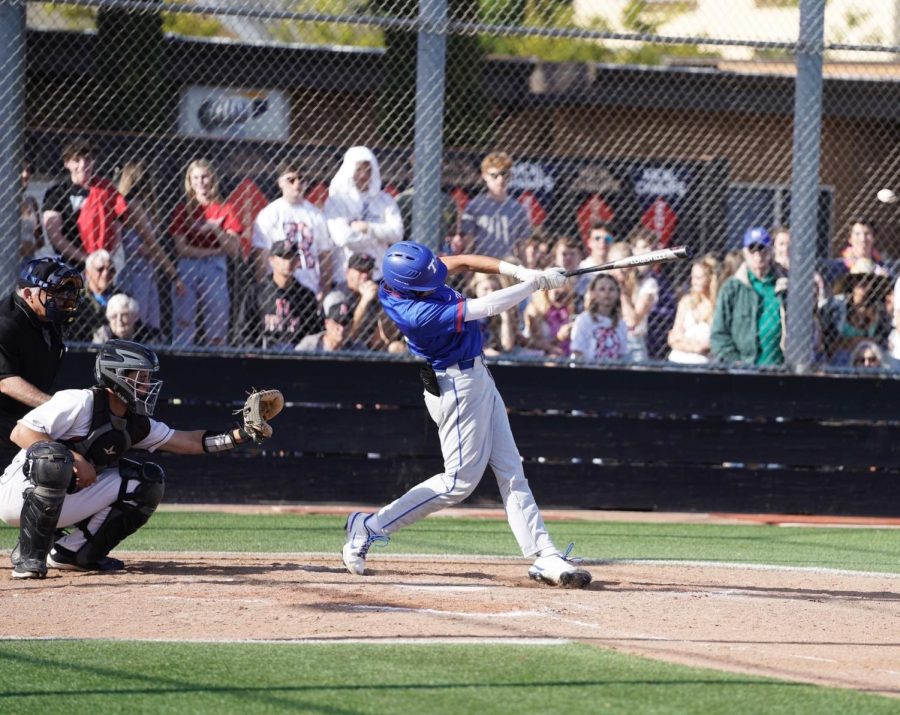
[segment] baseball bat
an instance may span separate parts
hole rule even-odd
[[[595,266],[588,267],[566,272],[566,277],[576,276],[588,273],[612,270],[687,258],[693,256],[690,248],[686,246],[680,246],[646,253],[629,257]]]

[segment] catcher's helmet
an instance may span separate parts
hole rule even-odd
[[[83,303],[83,279],[80,273],[57,258],[47,257],[30,260],[23,265],[18,276],[18,288],[35,287],[41,289],[43,293],[41,300],[44,307],[47,320],[58,325],[68,325],[74,321]]]
[[[425,292],[432,291],[443,285],[448,272],[445,264],[437,258],[427,246],[413,241],[402,241],[392,245],[386,252],[382,265],[382,272],[384,280],[390,287],[402,291]]]
[[[97,384],[108,388],[123,400],[139,415],[152,416],[163,381],[152,377],[145,380],[138,380],[136,375],[127,374],[139,371],[157,372],[159,368],[158,358],[153,351],[136,342],[114,339],[102,345],[97,355],[94,374]]]

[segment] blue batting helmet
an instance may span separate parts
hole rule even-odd
[[[437,258],[427,246],[413,241],[402,241],[392,245],[386,252],[382,265],[383,280],[391,287],[403,291],[426,292],[434,290],[443,285],[448,272],[445,264]]]

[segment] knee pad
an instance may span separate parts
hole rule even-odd
[[[78,565],[87,566],[106,556],[120,542],[146,524],[163,498],[164,492],[164,470],[154,463],[140,463],[129,460],[121,460],[119,466],[121,484],[116,501],[110,506],[108,516],[93,535],[87,531],[89,519],[79,525],[86,538],[86,542],[75,556]],[[137,481],[137,485],[129,487],[129,482]]]
[[[45,571],[45,560],[53,540],[67,489],[72,482],[74,471],[74,460],[71,451],[61,444],[52,442],[38,442],[27,449],[23,472],[33,486],[25,490],[20,518],[19,553],[16,559],[37,569]]]
[[[159,465],[151,462],[139,463],[132,460],[122,459],[119,465],[119,470],[122,480],[118,501],[130,502],[142,508],[151,508],[150,513],[158,506],[164,496],[165,484],[165,472]],[[129,492],[128,487],[128,481],[137,481],[138,485]]]
[[[54,497],[56,492],[60,490],[64,492],[71,485],[74,473],[74,458],[71,450],[58,442],[37,442],[29,447],[26,451],[26,457],[23,467],[23,475],[34,485],[37,495]]]

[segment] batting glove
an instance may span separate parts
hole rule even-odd
[[[565,273],[565,269],[561,267],[551,267],[539,272],[535,279],[536,290],[547,290],[562,287],[568,279]]]

